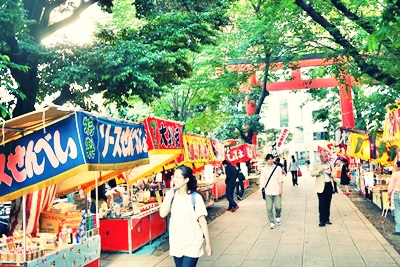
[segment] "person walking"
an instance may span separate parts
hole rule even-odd
[[[400,235],[400,161],[397,161],[396,163],[394,172],[392,174],[388,187],[388,200],[390,204],[391,200],[394,205],[394,210],[395,228],[395,232],[392,233],[395,235]]]
[[[224,166],[225,170],[226,177],[225,181],[226,187],[226,197],[229,203],[229,205],[227,211],[235,212],[239,207],[235,201],[234,200],[233,196],[235,187],[236,187],[236,180],[238,177],[238,172],[236,168],[226,160],[223,160],[222,165]]]
[[[293,186],[298,185],[298,171],[299,167],[295,159],[294,155],[292,155],[291,158],[289,165],[289,169],[291,173],[292,177],[292,180]]]
[[[286,175],[287,174],[284,168],[284,166],[281,162],[280,164],[280,159],[278,156],[275,160],[275,164],[279,166],[280,167],[281,167],[283,175]]]
[[[236,180],[236,191],[237,197],[239,200],[243,200],[244,190],[244,183],[245,177],[240,168],[240,164],[239,161],[236,165],[236,167],[238,171],[238,178]]]
[[[282,210],[281,199],[283,187],[283,181],[282,168],[274,163],[274,156],[271,154],[266,154],[266,164],[261,171],[259,190],[259,193],[262,193],[262,189],[265,188],[265,199],[268,219],[270,223],[270,229],[274,229],[276,225],[281,225],[281,212]],[[274,214],[274,207],[275,209],[275,217]]]
[[[283,168],[285,173],[287,174],[287,161],[285,157],[283,157]]]
[[[192,267],[196,266],[199,258],[204,254],[203,245],[203,237],[205,240],[205,248],[208,256],[212,256],[212,247],[207,222],[205,218],[207,215],[207,211],[202,196],[196,192],[197,184],[197,180],[193,173],[192,169],[186,166],[178,166],[171,181],[172,181],[172,189],[167,192],[159,211],[160,216],[164,218],[171,212],[171,216],[169,226],[169,241],[170,249],[169,254],[174,257],[175,267]]]
[[[315,189],[317,193],[319,202],[319,226],[322,227],[326,225],[331,225],[332,223],[330,220],[330,209],[333,191],[333,181],[332,172],[334,169],[332,165],[329,161],[328,156],[326,152],[320,152],[320,161],[315,163],[312,168],[310,173],[312,177],[316,177],[315,184]]]
[[[348,164],[348,160],[347,159],[343,159],[341,160],[343,164],[342,164],[340,184],[345,186],[346,191],[342,193],[344,193],[346,195],[350,195],[349,187],[350,183],[350,172]]]

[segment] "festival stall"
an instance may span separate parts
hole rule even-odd
[[[232,165],[236,166],[237,163],[243,163],[251,160],[256,157],[257,152],[255,146],[250,144],[242,144],[237,146],[231,147],[226,147],[226,152],[225,156],[226,160],[230,162]],[[219,179],[215,179],[214,184],[213,192],[215,199],[225,195],[226,189],[225,180],[225,176]],[[244,163],[245,166],[241,166],[241,169],[246,178],[244,182],[244,186],[246,189],[249,185],[249,180],[247,179],[248,175],[248,170]]]
[[[166,219],[159,216],[159,205],[162,201],[163,191],[163,183],[162,174],[167,163],[181,155],[183,151],[182,146],[182,123],[164,120],[158,118],[150,117],[143,120],[146,131],[146,141],[148,148],[149,160],[149,164],[137,167],[127,171],[122,174],[128,186],[130,194],[130,205],[122,210],[120,215],[115,218],[104,218],[100,220],[101,251],[105,251],[126,252],[131,253],[163,234],[166,230]],[[134,192],[132,186],[143,178],[154,175],[156,180],[148,183],[148,188],[141,190],[136,186]]]
[[[387,190],[391,175],[386,166],[392,166],[397,158],[399,158],[400,137],[400,127],[398,123],[400,111],[398,107],[387,111],[385,120],[383,133],[375,133],[373,134],[358,130],[345,128],[341,127],[336,134],[336,143],[340,144],[340,148],[345,148],[345,152],[348,157],[356,158],[359,162],[350,162],[350,166],[356,166],[357,172],[354,173],[356,177],[356,185],[362,195],[372,201],[381,209],[387,205]]]
[[[181,164],[187,165],[193,168],[194,173],[199,173],[203,170],[204,165],[208,164],[215,161],[215,157],[211,143],[211,139],[206,137],[193,134],[184,134],[183,139],[184,155],[178,158],[177,165],[183,165]],[[199,179],[198,184],[198,191],[202,196],[204,200],[206,207],[210,207],[214,205],[214,199],[212,190],[214,186],[214,181],[210,179]]]
[[[107,172],[125,170],[148,162],[148,157],[143,124],[136,124],[123,121],[113,121],[84,112],[49,108],[30,113],[3,123],[1,128],[2,142],[0,149],[0,203],[7,201],[15,201],[16,211],[10,215],[10,236],[0,239],[0,266],[65,266],[70,263],[74,266],[99,266],[100,250],[100,237],[98,233],[98,217],[76,211],[74,206],[56,208],[52,204],[59,183],[62,191],[65,192],[76,188],[85,181],[97,180],[100,171]],[[49,215],[39,221],[44,213]],[[72,225],[78,227],[72,230]]]

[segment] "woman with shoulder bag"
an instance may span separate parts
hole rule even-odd
[[[293,186],[298,185],[298,171],[299,167],[295,159],[294,154],[293,156],[292,154],[291,159],[289,166],[289,169],[292,175],[292,180]]]

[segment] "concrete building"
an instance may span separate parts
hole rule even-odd
[[[281,129],[288,126],[289,132],[293,134],[293,139],[290,143],[286,142],[283,144],[282,148],[278,150],[278,154],[284,154],[287,158],[294,154],[300,164],[304,164],[306,158],[310,159],[311,163],[317,159],[317,147],[326,145],[325,137],[327,132],[324,129],[324,124],[320,123],[313,123],[313,111],[321,107],[324,103],[319,103],[315,101],[305,103],[308,97],[303,89],[298,91],[277,91],[273,92],[266,98],[262,109],[260,113],[261,117],[261,121],[268,129],[272,128]],[[266,151],[271,150],[271,144],[267,144]]]

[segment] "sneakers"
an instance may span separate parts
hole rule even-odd
[[[239,207],[238,204],[237,206],[231,209],[231,212],[235,212]]]
[[[243,198],[242,197],[238,195],[237,197],[239,200],[243,200]]]
[[[281,223],[281,218],[276,218],[276,224],[279,226]]]
[[[274,223],[270,223],[270,229],[274,229],[275,228],[275,224]]]

